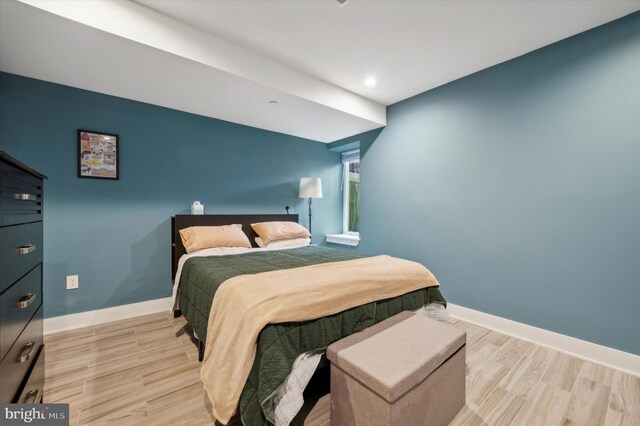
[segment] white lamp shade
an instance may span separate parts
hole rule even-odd
[[[322,198],[322,189],[321,180],[322,179],[318,178],[305,177],[300,179],[299,198]]]

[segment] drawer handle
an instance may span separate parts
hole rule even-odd
[[[28,361],[30,359],[33,352],[35,346],[35,342],[31,342],[27,343],[23,349],[23,350],[19,357],[19,363],[23,363]]]
[[[26,193],[18,193],[13,195],[16,200],[25,201],[37,201],[37,196],[32,194]]]
[[[20,255],[25,255],[34,252],[37,248],[36,244],[29,244],[18,247],[17,252]]]
[[[23,297],[18,304],[18,308],[23,309],[24,309],[30,306],[30,305],[36,297],[36,294],[32,293],[29,293]]]
[[[41,390],[39,389],[31,389],[26,395],[23,401],[26,405],[26,403],[37,404],[41,403],[42,397]],[[27,402],[30,400],[31,398],[31,402]]]

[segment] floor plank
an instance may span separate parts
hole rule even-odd
[[[581,368],[583,361],[564,353],[556,352],[552,360],[550,361],[549,366],[542,378],[543,381],[567,391],[571,391],[574,385]]]
[[[568,405],[571,395],[569,392],[555,387],[539,380],[515,419],[514,424],[528,425],[535,426],[556,425],[561,424],[565,410]]]
[[[611,393],[610,388],[592,380],[584,378],[579,378],[574,387],[569,404],[565,413],[565,417],[579,424],[586,425],[599,425],[604,424],[606,418],[610,395]]]
[[[614,410],[609,409],[607,415],[605,423],[606,426],[636,426],[640,425],[640,418],[630,416]]]
[[[611,397],[610,408],[632,417],[640,418],[640,378],[636,377],[616,371],[613,380]]]
[[[515,418],[525,402],[525,399],[511,393],[502,388],[498,387],[492,391],[490,395],[477,411],[477,413],[488,425],[510,425]]]

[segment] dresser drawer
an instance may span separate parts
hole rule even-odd
[[[0,175],[0,226],[31,222],[35,221],[42,220],[43,206],[43,184],[41,180],[30,175],[20,170],[10,168],[6,165],[3,165],[4,169]]]
[[[33,173],[29,173],[21,168],[14,165],[3,162],[0,162],[0,178],[5,177],[20,181],[33,186],[38,186],[42,184],[42,177],[47,178],[43,176],[37,178]],[[39,173],[32,170],[35,174],[39,174]]]
[[[0,294],[0,322],[2,326],[0,330],[0,359],[4,359],[8,351],[22,332],[41,304],[42,298],[42,265],[39,264],[25,276],[13,285]]]
[[[22,389],[18,398],[13,402],[18,403],[27,403],[31,404],[35,403],[37,404],[42,403],[43,399],[44,386],[45,382],[45,345],[41,345],[34,361],[33,366],[29,374],[27,381]]]
[[[21,386],[30,368],[35,361],[39,349],[43,343],[43,308],[40,307],[17,340],[0,363],[0,377],[2,377],[2,387],[0,387],[0,403],[11,403],[18,395]]]
[[[0,228],[0,240],[2,243],[0,246],[0,270],[3,272],[0,275],[0,292],[3,291],[38,264],[42,262],[43,256],[43,229],[42,222],[38,222],[28,224],[11,226]]]

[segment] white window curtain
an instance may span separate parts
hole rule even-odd
[[[355,149],[347,151],[341,153],[342,157],[342,164],[344,165],[343,169],[342,178],[340,184],[340,190],[344,192],[345,186],[345,181],[347,178],[348,169],[347,167],[347,163],[355,161],[359,161],[360,157],[360,153],[359,149]]]

